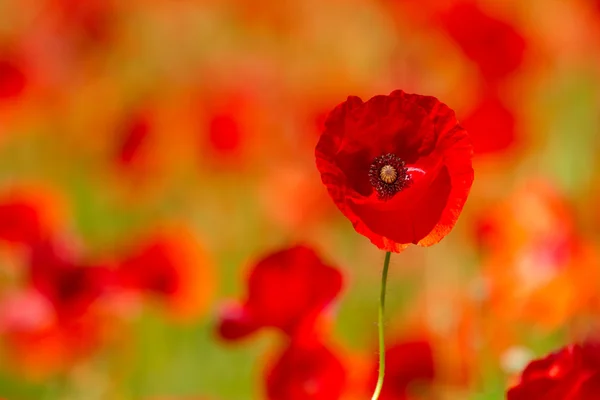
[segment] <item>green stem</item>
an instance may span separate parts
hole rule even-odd
[[[379,398],[383,385],[385,370],[385,354],[384,331],[384,316],[385,300],[387,280],[388,271],[390,260],[391,252],[387,251],[385,257],[382,275],[380,299],[379,305],[378,318],[379,348],[379,373],[376,388],[371,400],[376,400]]]

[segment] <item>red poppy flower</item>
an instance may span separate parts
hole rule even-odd
[[[257,108],[257,102],[253,93],[246,93],[243,89],[235,90],[222,89],[210,94],[203,93],[198,96],[191,113],[196,120],[194,131],[197,137],[201,161],[211,167],[220,170],[236,169],[247,164],[260,141],[255,133],[260,129],[255,126],[261,118],[261,110]],[[198,120],[198,107],[204,111],[205,115]]]
[[[27,78],[23,69],[13,58],[4,57],[0,59],[0,100],[8,100],[16,98],[25,90],[27,83]]]
[[[32,245],[48,238],[53,235],[60,220],[61,210],[60,203],[54,195],[40,188],[29,188],[25,189],[15,189],[10,191],[0,199],[0,240],[19,244]]]
[[[581,344],[570,345],[542,359],[531,362],[524,370],[517,385],[510,389],[507,394],[507,400],[594,400],[600,398],[600,345],[595,342],[586,342]]]
[[[286,165],[282,164],[269,172],[259,186],[259,199],[268,218],[276,224],[280,229],[300,237],[305,232],[308,236],[313,231],[316,224],[323,223],[326,218],[336,212],[335,208],[332,204],[320,181],[319,175],[312,165]]]
[[[487,14],[473,1],[464,1],[455,4],[441,15],[440,21],[442,25],[455,42],[459,45],[466,56],[477,64],[485,80],[491,82],[504,78],[515,71],[522,64],[526,47],[525,38],[510,24]]]
[[[170,255],[169,250],[165,244],[160,242],[154,242],[146,245],[133,255],[120,263],[119,274],[121,283],[124,287],[147,291],[167,296],[176,293],[182,283],[179,278],[176,265]]]
[[[366,236],[381,249],[398,252],[411,243],[427,246],[437,243],[453,228],[468,196],[473,179],[472,148],[466,131],[458,125],[453,111],[433,97],[394,91],[389,96],[379,95],[366,102],[357,97],[351,96],[331,112],[326,121],[326,128],[316,147],[317,167],[332,199],[345,216],[349,218],[357,231]]]
[[[23,373],[30,379],[45,379],[54,374],[63,372],[78,362],[90,356],[108,337],[105,331],[107,320],[96,314],[87,314],[81,318],[66,320],[57,320],[52,305],[38,292],[34,290],[22,292],[4,294],[0,303],[0,330],[3,339],[6,344],[6,352],[10,359],[11,368]],[[116,324],[115,319],[111,316],[110,323],[113,328]]]
[[[106,44],[113,38],[114,31],[113,26],[119,17],[117,6],[112,1],[96,0],[90,0],[83,2],[75,0],[53,0],[53,5],[61,23],[61,28],[71,35],[72,40],[77,44],[83,47]]]
[[[435,377],[435,366],[433,354],[433,350],[430,343],[425,340],[417,340],[413,341],[401,342],[390,345],[386,350],[386,375],[379,400],[405,400],[419,398],[417,395],[426,389],[426,385],[431,383]],[[378,366],[376,364],[372,374],[372,382],[376,382],[378,373]]]
[[[494,207],[483,210],[477,229],[477,238],[486,256],[482,270],[488,286],[488,307],[498,321],[504,321],[507,327],[514,326],[514,321],[523,320],[549,330],[562,325],[574,315],[586,312],[597,299],[598,255],[593,245],[579,235],[574,220],[572,206],[556,188],[547,182],[534,180],[527,182]]]
[[[233,114],[222,113],[213,115],[209,122],[208,137],[212,148],[219,154],[235,154],[240,147],[240,143],[242,139],[242,134],[240,125],[236,118]]]
[[[210,264],[207,256],[201,248],[195,236],[183,227],[164,229],[158,233],[149,235],[134,247],[129,255],[118,262],[116,274],[118,283],[121,288],[134,292],[153,294],[157,297],[166,301],[168,307],[175,317],[182,318],[190,318],[195,316],[205,308],[212,293],[213,281],[210,271]]]
[[[147,140],[152,130],[151,123],[145,114],[139,113],[131,116],[123,125],[122,130],[121,142],[118,151],[117,159],[120,164],[127,166],[131,164],[142,155],[142,151],[144,144]]]
[[[342,275],[338,270],[325,264],[312,249],[301,245],[273,253],[262,259],[252,268],[248,281],[248,294],[244,304],[229,307],[222,313],[219,328],[219,335],[226,340],[239,339],[262,327],[275,327],[290,335],[294,335],[304,328],[311,327],[323,310],[338,294],[342,287]]]
[[[462,124],[468,131],[471,137],[475,154],[486,154],[500,152],[511,147],[515,143],[516,137],[516,120],[514,115],[502,102],[497,96],[492,95],[486,97],[480,101],[472,111],[462,120]]]
[[[346,371],[341,361],[329,348],[319,341],[297,341],[293,340],[274,365],[267,373],[266,380],[267,399],[272,400],[335,400],[340,398],[344,390],[346,382]]]
[[[0,238],[6,241],[18,243],[34,243],[40,240],[43,235],[44,229],[37,207],[27,202],[15,201],[10,201],[0,204]]]
[[[174,105],[167,99],[160,99],[150,98],[141,103],[129,108],[124,114],[110,117],[106,132],[95,145],[96,149],[90,148],[90,151],[105,152],[108,161],[119,182],[126,184],[123,188],[127,194],[134,187],[133,200],[139,201],[141,189],[146,197],[153,194],[159,194],[161,187],[173,178],[173,174],[178,168],[183,160],[189,159],[191,151],[191,144],[186,137]],[[177,140],[173,140],[172,131],[178,131]],[[84,147],[89,146],[89,141],[80,145]]]
[[[71,258],[69,254],[62,252],[55,246],[45,241],[32,247],[29,263],[31,284],[36,289],[54,306],[58,320],[73,319],[84,315],[96,300],[109,288],[112,283],[110,270],[103,266],[94,266],[81,264]]]

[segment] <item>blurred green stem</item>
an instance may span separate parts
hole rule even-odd
[[[385,354],[384,331],[384,316],[385,300],[387,280],[388,271],[391,254],[391,252],[387,251],[385,257],[382,274],[381,289],[379,306],[378,317],[379,347],[379,371],[377,384],[371,400],[377,400],[379,397],[382,389],[385,371]]]

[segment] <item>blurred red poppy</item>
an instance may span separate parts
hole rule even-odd
[[[529,181],[493,208],[484,210],[483,217],[477,227],[478,238],[485,256],[482,270],[487,283],[487,306],[493,313],[495,319],[507,327],[512,327],[516,321],[526,321],[547,329],[554,329],[567,321],[574,315],[590,310],[598,297],[598,256],[594,246],[577,232],[572,208],[565,197],[550,183],[543,181]]]
[[[54,234],[62,218],[62,212],[60,202],[55,195],[44,189],[36,187],[28,188],[13,188],[0,197],[0,240],[19,244],[32,245],[48,238]]]
[[[418,399],[420,393],[425,393],[427,386],[435,379],[436,373],[432,345],[426,340],[416,340],[412,341],[398,342],[387,347],[386,352],[386,375],[379,400],[399,400]],[[372,374],[372,382],[376,382],[378,373],[378,366],[376,362]]]
[[[300,237],[304,233],[307,237],[314,232],[315,225],[322,223],[336,211],[321,183],[318,173],[314,169],[313,165],[286,165],[270,170],[259,185],[258,190],[259,199],[268,218],[287,233]]]
[[[531,362],[524,370],[517,385],[511,388],[507,394],[507,400],[594,400],[600,398],[600,345],[596,342],[588,342],[570,345],[542,359]]]
[[[461,123],[469,133],[472,140],[474,152],[476,155],[500,152],[511,147],[515,143],[516,137],[516,120],[514,115],[495,94],[489,94],[481,99],[470,113],[465,116]]]
[[[58,321],[52,307],[42,295],[34,290],[8,294],[4,294],[0,303],[0,330],[2,338],[6,345],[6,353],[10,358],[11,369],[24,373],[29,379],[45,379],[52,375],[63,372],[69,367],[87,357],[108,339],[107,318],[99,313],[89,313],[76,319]],[[116,329],[117,322],[112,315],[110,321],[110,326]]]
[[[25,89],[27,85],[27,78],[24,70],[17,60],[9,56],[0,56],[0,100],[12,100],[18,97]]]
[[[366,236],[381,249],[398,252],[412,243],[427,246],[437,243],[453,228],[468,196],[473,181],[472,148],[466,131],[458,124],[453,111],[434,97],[411,94],[398,90],[388,96],[378,95],[365,102],[353,95],[331,112],[326,121],[326,127],[316,147],[316,161],[322,180],[336,205],[352,223],[357,231]]]
[[[120,288],[134,292],[152,294],[165,301],[170,311],[174,317],[183,319],[192,318],[196,316],[205,309],[213,291],[214,280],[211,273],[211,266],[207,255],[200,246],[194,234],[184,227],[163,229],[155,234],[150,234],[135,245],[128,255],[117,262],[117,281]]]
[[[84,2],[73,0],[53,0],[52,5],[60,23],[60,28],[69,34],[70,39],[77,45],[83,48],[93,46],[106,44],[114,37],[114,31],[113,26],[119,17],[118,9],[115,3],[110,0],[88,0]]]
[[[466,56],[478,66],[484,79],[489,82],[495,82],[506,77],[517,70],[523,61],[526,48],[526,42],[523,36],[509,23],[488,14],[472,1],[462,1],[455,3],[447,10],[441,14],[440,19],[441,24],[454,41],[458,44]]]
[[[577,234],[574,218],[573,207],[567,200],[566,196],[551,182],[541,179],[529,179],[522,183],[514,190],[505,197],[492,206],[482,211],[476,227],[477,239],[485,249],[491,253],[519,252],[522,248],[531,246],[533,244],[547,241],[551,243],[555,243],[575,238]]]
[[[172,184],[181,168],[193,155],[193,144],[188,135],[185,121],[180,115],[184,112],[178,108],[177,97],[166,95],[162,97],[152,95],[132,105],[123,105],[124,112],[109,116],[107,125],[100,117],[99,128],[105,132],[97,137],[96,150],[90,147],[90,151],[104,153],[112,173],[109,179],[116,178],[123,192],[134,202],[160,195],[165,189],[165,185]],[[78,145],[84,148],[88,146],[89,139],[81,138],[87,142]]]
[[[122,133],[121,142],[118,148],[117,161],[124,166],[128,166],[132,164],[143,155],[142,150],[152,130],[151,122],[145,113],[133,113],[123,124],[121,128]]]
[[[24,245],[26,249],[26,263],[28,274],[28,284],[42,295],[54,307],[57,319],[72,319],[83,315],[91,305],[110,284],[110,272],[107,267],[88,265],[59,241],[58,237],[62,233],[58,228],[61,212],[55,195],[50,195],[45,189],[29,187],[10,190],[0,202],[0,240]]]
[[[266,380],[266,391],[268,400],[335,400],[341,397],[346,384],[347,373],[340,359],[324,344],[318,340],[302,341],[292,340],[281,356],[267,373]]]
[[[49,242],[43,242],[32,246],[29,261],[30,278],[32,287],[39,291],[50,303],[55,309],[57,319],[62,321],[75,319],[85,314],[95,301],[112,286],[112,273],[108,267],[88,265],[80,263],[68,254]]]
[[[234,114],[221,113],[213,115],[209,122],[208,133],[208,139],[215,152],[221,154],[235,154],[240,147],[242,136],[241,128]]]
[[[198,94],[191,110],[194,119],[193,128],[199,148],[199,154],[202,164],[218,171],[237,170],[247,164],[255,152],[263,143],[257,132],[261,129],[256,126],[264,114],[254,92],[240,88],[232,89],[222,88],[211,88],[206,92]],[[198,118],[198,109],[202,110],[201,118]]]
[[[25,201],[8,201],[0,204],[0,238],[6,241],[18,243],[34,243],[40,240],[47,232],[43,232],[46,228],[42,222],[37,208],[32,204]]]
[[[168,246],[160,241],[145,244],[134,254],[121,262],[119,269],[120,282],[124,287],[147,291],[166,296],[174,294],[179,288],[181,284],[174,261],[170,256]]]
[[[324,263],[312,249],[304,246],[297,246],[270,254],[253,266],[248,279],[248,293],[244,304],[227,307],[223,312],[218,329],[221,337],[227,340],[239,339],[262,327],[275,327],[290,335],[295,335],[306,329],[310,330],[318,317],[340,292],[342,287],[342,275],[338,270]]]

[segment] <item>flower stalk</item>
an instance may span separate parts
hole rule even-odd
[[[379,369],[377,385],[371,400],[378,400],[382,389],[385,372],[385,352],[384,329],[384,317],[385,301],[388,270],[391,256],[391,252],[387,251],[385,257],[382,274],[381,288],[379,305],[378,316],[378,325],[379,347]]]

